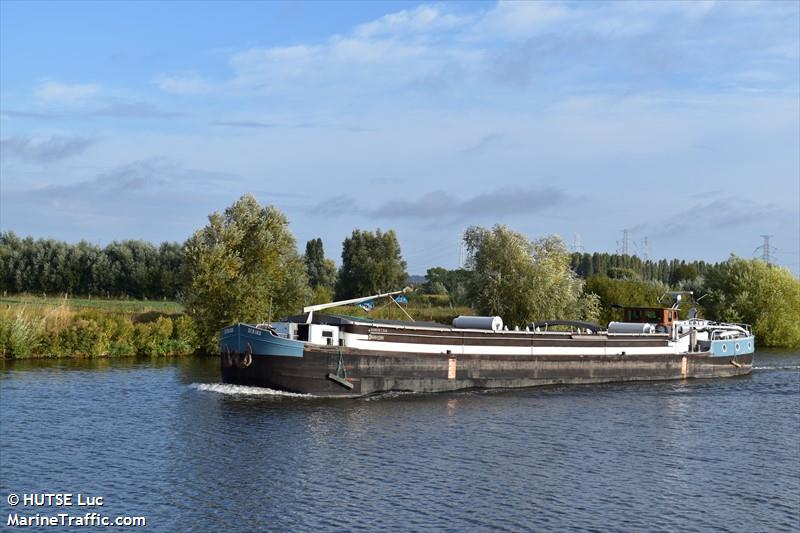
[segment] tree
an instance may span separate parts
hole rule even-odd
[[[467,290],[471,273],[470,271],[463,269],[448,270],[441,267],[434,267],[428,269],[425,276],[426,280],[422,288],[424,293],[429,294],[447,294],[452,305],[468,305]]]
[[[336,281],[336,267],[334,261],[326,258],[324,254],[323,242],[321,238],[309,240],[306,244],[306,250],[304,258],[310,286],[314,288],[319,286],[333,288]]]
[[[598,313],[598,301],[596,295],[583,293],[584,283],[570,267],[570,255],[560,237],[550,236],[533,242],[503,225],[496,225],[491,230],[479,227],[471,227],[466,232],[464,238],[468,253],[468,264],[474,270],[469,287],[470,300],[480,313],[501,316],[507,324],[523,326],[531,321],[549,319],[574,319],[595,320]]]
[[[215,212],[209,216],[209,223],[187,241],[184,248],[186,273],[189,281],[183,301],[187,311],[196,322],[201,340],[207,349],[214,351],[218,333],[224,326],[238,322],[254,323],[296,312],[309,297],[305,266],[296,248],[295,240],[288,228],[287,218],[273,206],[261,207],[253,196],[248,194],[242,197],[221,214]]]
[[[336,286],[336,299],[345,299],[402,289],[408,277],[406,270],[406,262],[402,260],[400,245],[393,229],[383,233],[379,229],[374,233],[368,231],[354,230],[351,236],[343,240],[342,262]]]
[[[611,306],[615,304],[623,306],[651,306],[656,305],[659,298],[668,288],[659,282],[630,279],[615,279],[602,275],[594,275],[586,281],[586,290],[597,295],[600,302],[600,320],[605,323],[615,319],[620,320],[619,316],[614,317],[614,310]]]
[[[629,280],[639,280],[640,276],[637,272],[632,269],[623,267],[610,267],[607,272],[607,276],[612,279]]]
[[[699,274],[697,266],[681,262],[682,263],[672,271],[670,277],[670,282],[673,286],[677,286],[683,282],[690,282],[696,279]]]
[[[770,265],[758,259],[746,260],[733,255],[718,268],[710,270],[707,277],[708,297],[702,301],[708,318],[730,322],[743,322],[751,324],[758,343],[767,346],[800,347],[800,282],[786,268]]]

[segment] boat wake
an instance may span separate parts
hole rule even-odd
[[[314,398],[313,395],[307,394],[293,393],[265,388],[230,384],[216,383],[193,383],[189,386],[199,391],[218,393],[218,394],[244,396],[266,396],[281,397],[304,398]]]
[[[753,366],[753,370],[800,370],[800,365],[778,365],[776,366]]]

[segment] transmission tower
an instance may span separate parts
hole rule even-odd
[[[584,249],[581,243],[581,236],[578,232],[574,235],[573,246],[573,252],[576,252],[580,253],[584,251]]]
[[[642,240],[637,247],[640,255],[643,260],[648,261],[650,254],[650,245],[649,240],[646,235]]]
[[[623,237],[621,241],[617,241],[618,247],[617,252],[623,255],[629,255],[630,251],[630,234],[629,236],[630,230],[628,229],[622,229]]]
[[[761,250],[761,256],[762,260],[768,264],[772,264],[773,255],[778,250],[770,244],[770,239],[773,235],[761,235],[763,240],[763,244],[754,250],[754,254]]]

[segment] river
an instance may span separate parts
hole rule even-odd
[[[702,531],[800,531],[800,352],[761,352],[751,376],[729,379],[579,386],[558,386],[526,390],[437,394],[391,394],[364,399],[331,400],[277,394],[266,390],[220,385],[218,363],[212,359],[181,359],[162,361],[59,360],[4,363],[0,374],[0,482],[3,529],[10,514],[54,515],[58,513],[145,516],[150,531]],[[101,507],[10,506],[9,494],[71,493],[103,498]]]

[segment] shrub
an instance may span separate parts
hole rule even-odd
[[[167,317],[159,317],[153,322],[138,323],[134,327],[134,344],[138,355],[154,357],[155,356],[165,356],[171,353],[173,329],[173,324],[171,319]]]
[[[23,358],[38,354],[39,349],[44,329],[44,319],[28,316],[23,309],[15,313],[5,312],[0,317],[0,354],[5,357]]]
[[[198,348],[199,336],[194,321],[188,315],[182,315],[173,319],[173,323],[172,346],[171,353],[177,355],[185,355],[194,353]]]

